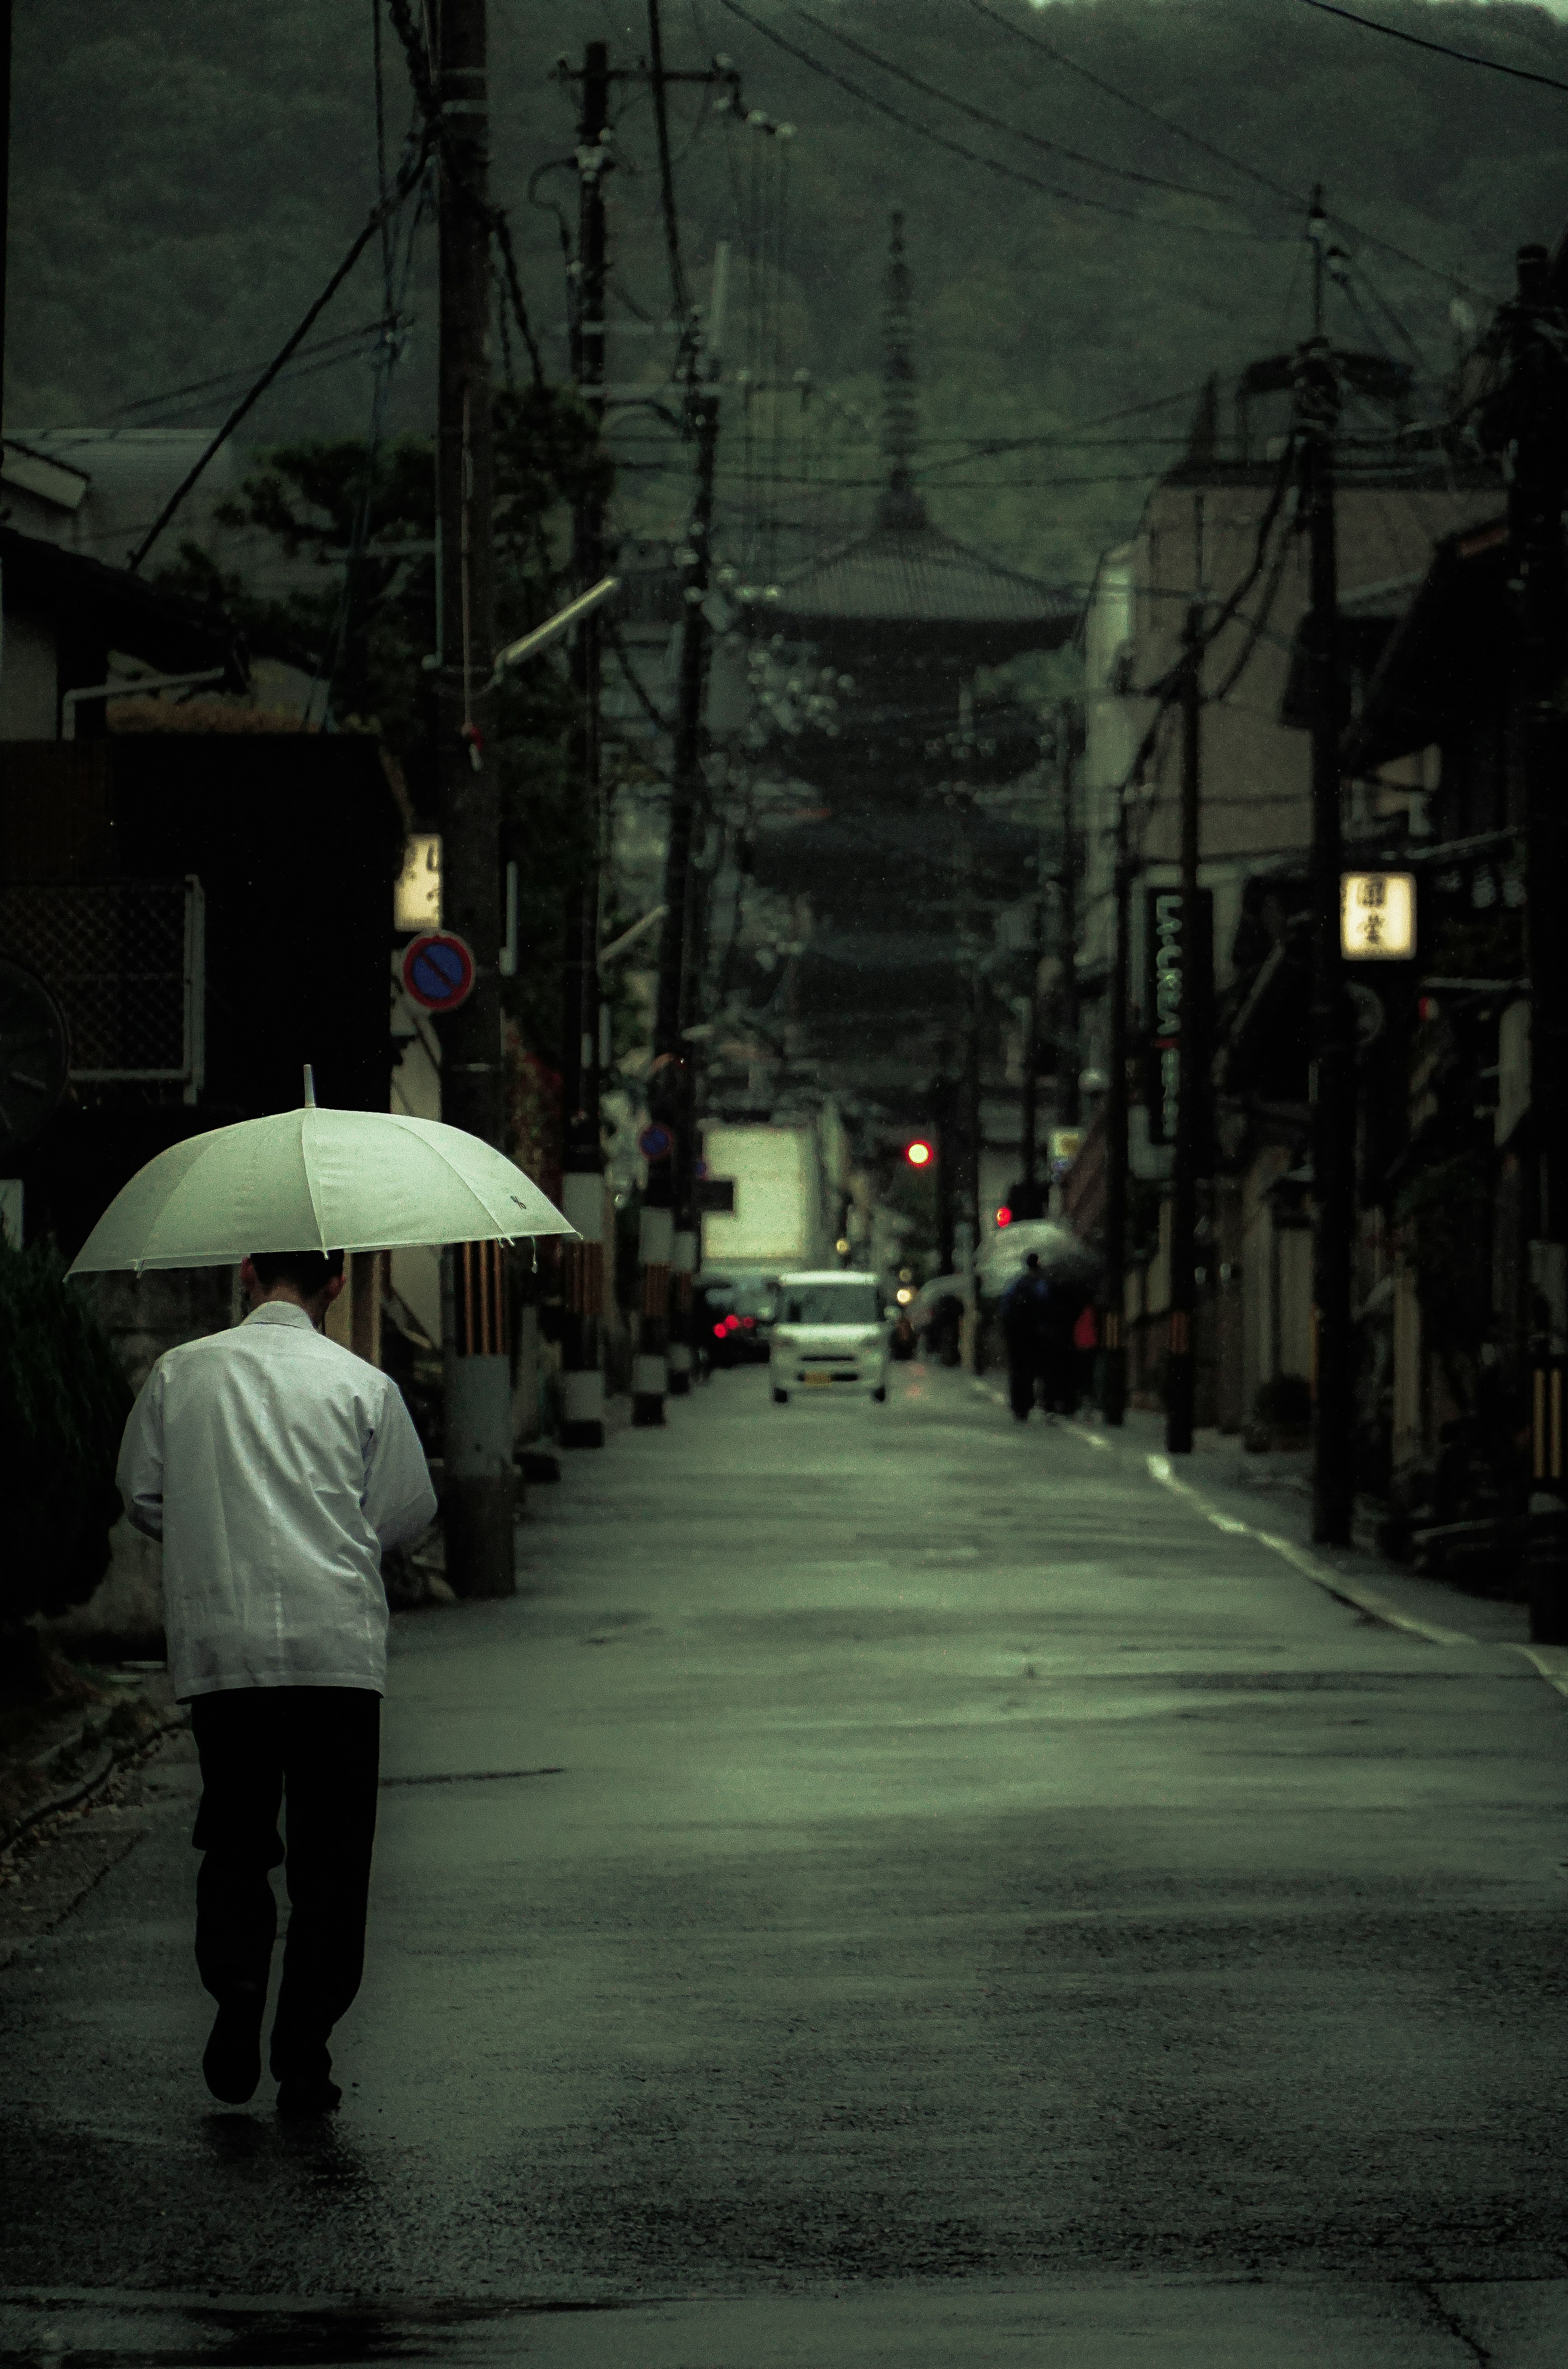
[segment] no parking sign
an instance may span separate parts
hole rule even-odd
[[[403,987],[412,1001],[427,1010],[439,1013],[453,1011],[464,1001],[473,989],[475,965],[472,950],[464,939],[451,932],[425,933],[413,939],[404,952],[401,967]]]

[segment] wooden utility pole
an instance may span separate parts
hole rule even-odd
[[[1565,1473],[1563,1398],[1568,1350],[1568,936],[1560,913],[1568,869],[1568,807],[1562,792],[1568,751],[1562,705],[1568,607],[1562,520],[1568,485],[1568,327],[1551,292],[1546,248],[1529,245],[1516,258],[1517,291],[1505,324],[1511,365],[1503,421],[1514,463],[1508,498],[1510,556],[1518,624],[1516,709],[1525,772],[1528,959],[1531,997],[1531,1105],[1536,1169],[1536,1235],[1530,1243],[1529,1431],[1531,1445],[1527,1562],[1532,1640],[1568,1643],[1568,1477]]]
[[[1338,380],[1333,354],[1322,332],[1325,223],[1319,189],[1313,196],[1313,334],[1297,359],[1297,419],[1302,455],[1299,517],[1310,544],[1310,601],[1302,633],[1311,669],[1312,976],[1310,1013],[1313,1200],[1312,1279],[1316,1325],[1313,1394],[1312,1537],[1320,1543],[1349,1544],[1352,1535],[1355,1348],[1351,1312],[1352,1255],[1356,1220],[1354,1059],[1341,956],[1341,740],[1345,713],[1339,667],[1333,444],[1338,415]]]
[[[687,399],[696,448],[696,474],[682,563],[683,618],[654,1034],[654,1059],[647,1089],[650,1122],[669,1139],[670,1151],[649,1161],[640,1244],[643,1286],[638,1345],[634,1368],[633,1423],[647,1425],[662,1425],[670,1376],[671,1274],[679,1252],[684,1263],[693,1255],[692,1111],[684,1034],[689,1002],[691,864],[693,832],[705,784],[704,716],[709,651],[709,627],[704,607],[710,590],[712,517],[719,417],[717,383],[728,250],[721,246],[716,255],[707,340],[695,360]],[[684,1289],[677,1293],[677,1314],[690,1308],[690,1265],[683,1263]],[[690,1346],[683,1341],[672,1345],[685,1352],[677,1365],[689,1388]]]
[[[1185,614],[1179,689],[1183,729],[1180,844],[1178,1083],[1171,1233],[1165,1442],[1168,1453],[1190,1453],[1193,1448],[1195,1403],[1196,1241],[1198,1173],[1203,1144],[1201,903],[1198,887],[1201,781],[1201,663],[1204,642],[1203,604],[1194,602]]]
[[[1115,933],[1110,993],[1105,1129],[1106,1189],[1101,1320],[1101,1411],[1108,1426],[1122,1425],[1127,1399],[1124,1333],[1128,1162],[1127,1082],[1131,874],[1127,801],[1131,784],[1124,784],[1118,795],[1114,876]]]
[[[605,1305],[603,1161],[601,1128],[599,941],[601,856],[601,619],[596,608],[576,628],[571,671],[577,705],[574,768],[582,802],[586,841],[583,876],[568,889],[563,1041],[564,1131],[563,1211],[582,1239],[562,1246],[564,1300],[561,1445],[596,1448],[604,1446],[603,1313]],[[584,52],[577,156],[579,177],[578,269],[572,353],[575,383],[596,422],[602,418],[606,246],[603,180],[612,160],[606,136],[609,115],[608,51],[604,42],[589,42]],[[574,591],[583,592],[605,574],[603,506],[595,484],[578,498],[574,521]]]
[[[442,0],[433,74],[441,113],[439,233],[440,322],[438,448],[441,600],[438,773],[442,826],[442,918],[473,949],[475,984],[465,1003],[441,1023],[443,1116],[494,1145],[502,1138],[502,1020],[500,998],[500,823],[498,779],[487,754],[496,637],[494,591],[486,0]],[[500,1596],[515,1591],[514,1500],[506,1253],[494,1242],[460,1245],[448,1255],[445,1350],[445,1524],[448,1576],[460,1596]]]
[[[3,420],[7,279],[6,270],[11,104],[13,0],[0,0],[0,420]]]
[[[1080,717],[1073,702],[1065,701],[1059,710],[1058,740],[1062,816],[1060,989],[1063,1024],[1058,1055],[1057,1114],[1060,1126],[1075,1129],[1081,1117],[1081,1019],[1077,966],[1077,860],[1075,807],[1075,773],[1079,750]]]

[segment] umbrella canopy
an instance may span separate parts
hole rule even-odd
[[[212,1130],[171,1147],[141,1169],[114,1198],[72,1265],[71,1274],[130,1268],[154,1270],[234,1265],[253,1252],[366,1250],[575,1233],[565,1217],[509,1159],[477,1138],[450,1125],[394,1113],[321,1108],[310,1103],[302,1108]]]
[[[982,1289],[992,1297],[999,1296],[1023,1272],[1028,1253],[1037,1253],[1042,1274],[1089,1283],[1099,1274],[1099,1260],[1070,1228],[1047,1220],[1016,1220],[998,1235],[976,1265]]]

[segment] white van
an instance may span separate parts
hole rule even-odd
[[[795,1391],[828,1398],[868,1395],[876,1402],[886,1401],[889,1347],[878,1279],[874,1274],[837,1269],[780,1275],[778,1281],[775,1321],[769,1352],[773,1403],[784,1406]]]

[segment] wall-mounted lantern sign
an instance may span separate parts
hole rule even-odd
[[[1341,875],[1341,951],[1346,960],[1408,960],[1414,955],[1415,890],[1414,876],[1407,873],[1347,873]]]
[[[395,887],[394,929],[418,933],[439,931],[441,923],[441,840],[440,834],[414,833],[406,839],[404,866]]]

